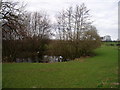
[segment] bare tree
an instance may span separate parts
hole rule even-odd
[[[51,25],[50,24],[50,20],[47,14],[44,14],[40,12],[38,13],[39,12],[34,12],[33,14],[32,12],[30,19],[31,17],[29,25],[30,23],[30,26],[29,26],[31,29],[32,34],[31,32],[32,36],[37,36],[41,38],[41,39],[45,37],[49,37],[50,33],[50,29]]]
[[[2,15],[2,18],[0,20],[2,23],[2,32],[3,48],[3,57],[9,56],[8,57],[10,58],[10,61],[13,61],[16,55],[17,51],[17,47],[16,45],[17,41],[14,41],[20,39],[21,39],[26,36],[25,28],[24,17],[24,5],[22,5],[19,7],[20,2],[19,4],[19,2],[3,1],[1,2],[2,4],[0,11],[0,15]]]
[[[87,25],[91,24],[92,21],[89,20],[90,15],[89,14],[89,10],[87,10],[87,9],[84,3],[79,6],[80,5],[76,5],[75,9],[72,8],[74,7],[70,7],[66,10],[62,10],[64,11],[60,13],[57,18],[58,28],[59,37],[61,37],[61,34],[63,38],[64,37],[63,39],[69,40],[72,39],[70,40],[76,39],[80,40],[81,38],[82,33],[86,30],[87,30]],[[62,34],[63,33],[65,34]]]
[[[58,14],[57,19],[58,23],[57,21],[58,32],[59,38],[61,40],[66,40],[67,38],[67,33],[66,29],[67,25],[66,20],[66,14],[64,10],[62,12]]]
[[[96,31],[96,29],[93,25],[92,27],[92,21],[90,19],[89,11],[85,5],[84,3],[80,5],[76,5],[76,7],[75,8],[71,7],[67,8],[69,9],[64,10],[59,14],[58,15],[56,21],[57,19],[57,35],[58,35],[60,40],[62,40],[62,42],[58,44],[62,44],[58,46],[62,47],[60,48],[63,49],[63,47],[65,52],[65,50],[67,51],[64,56],[68,56],[67,54],[71,55],[72,57],[72,54],[73,54],[73,57],[80,57],[82,55],[88,55],[90,51],[97,47],[100,45],[100,41],[99,36]],[[95,44],[93,45],[92,45],[93,43]],[[60,53],[63,54],[63,52]],[[63,44],[64,42],[64,46]],[[57,43],[56,45],[58,45]],[[94,46],[94,48],[92,47]],[[90,43],[87,43],[88,42]],[[96,42],[96,45],[95,43]],[[85,47],[86,46],[88,47]],[[72,52],[73,52],[75,53],[73,53]]]
[[[45,51],[45,45],[48,43],[50,35],[51,35],[51,27],[50,20],[48,15],[40,11],[41,12],[26,13],[26,18],[25,20],[26,24],[26,28],[27,36],[30,38],[26,38],[25,43],[26,41],[29,45],[24,45],[25,47],[29,49],[29,53],[30,53],[34,56],[32,57],[38,56],[41,60],[43,56]],[[25,48],[26,52],[28,52],[27,49],[26,50]],[[29,47],[30,44],[31,47]],[[23,52],[25,51],[20,51]]]
[[[19,38],[25,35],[24,28],[25,28],[24,25],[24,20],[23,22],[24,18],[23,11],[24,13],[23,9],[24,11],[24,5],[20,5],[22,6],[18,7],[19,2],[18,4],[18,2],[2,1],[2,6],[0,10],[0,14],[2,15],[2,20],[1,18],[2,24],[2,29],[3,39],[15,39],[19,37]]]

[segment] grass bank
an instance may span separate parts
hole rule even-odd
[[[3,64],[3,87],[4,88],[111,88],[118,87],[118,54],[117,47],[109,46],[102,46],[102,47],[95,50],[96,54],[96,56],[88,58],[81,58],[80,60],[76,60],[67,62],[55,63],[21,63]]]

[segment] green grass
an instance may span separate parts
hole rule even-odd
[[[21,63],[3,64],[3,84],[3,88],[105,88],[118,87],[117,82],[118,84],[118,54],[117,47],[106,46],[102,46],[102,47],[96,50],[95,51],[97,55],[93,57],[83,59],[82,63],[81,61],[82,60],[57,63]]]
[[[0,63],[0,89],[2,89],[2,63]]]

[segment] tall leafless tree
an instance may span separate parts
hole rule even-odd
[[[85,5],[84,3],[80,5],[76,5],[76,6],[74,9],[72,6],[65,10],[64,10],[57,15],[57,26],[56,24],[57,28],[57,36],[59,36],[59,39],[63,41],[62,43],[59,43],[62,45],[59,45],[63,49],[64,47],[64,50],[68,51],[66,55],[64,56],[69,56],[67,55],[68,53],[72,55],[73,53],[73,57],[80,57],[81,55],[85,55],[89,54],[90,51],[95,48],[99,46],[100,45],[99,41],[100,42],[99,36],[96,31],[97,31],[95,27],[92,24],[92,20],[89,18],[91,17],[89,13],[89,11]],[[93,43],[95,44],[93,45],[92,45]],[[63,54],[63,52],[60,53]],[[57,45],[59,44],[57,44],[55,44]],[[95,43],[96,42],[96,45]],[[64,43],[64,46],[63,44]],[[85,47],[86,46],[88,47]],[[67,48],[68,47],[70,48]]]
[[[37,36],[42,39],[42,38],[47,37],[49,37],[50,33],[51,28],[50,30],[51,25],[50,24],[50,20],[47,14],[43,14],[42,12],[33,12],[35,13],[31,13],[31,15],[28,16],[30,16],[29,19],[30,24],[29,22],[30,26],[29,27],[32,33],[31,32],[32,36]]]
[[[4,0],[1,2],[2,4],[0,11],[0,15],[2,15],[2,18],[0,20],[2,23],[2,32],[3,48],[3,56],[7,56],[11,58],[10,61],[12,61],[16,55],[17,51],[17,45],[16,47],[17,40],[19,40],[20,38],[20,40],[24,37],[26,37],[25,27],[24,18],[25,18],[24,15],[24,7],[23,3],[21,6],[19,2],[15,2]]]
[[[92,21],[89,20],[90,16],[89,14],[89,10],[87,10],[87,9],[84,3],[80,5],[76,5],[76,6],[75,8],[71,7],[70,7],[66,10],[65,10],[59,14],[57,18],[58,28],[59,37],[62,37],[60,36],[65,37],[61,39],[64,39],[68,40],[72,39],[70,40],[77,39],[79,40],[83,37],[81,37],[85,30],[87,30],[87,25],[90,25]],[[63,33],[65,34],[62,34]]]
[[[24,5],[21,5],[19,8],[18,5],[20,3],[16,2],[6,1],[2,1],[2,6],[0,10],[0,14],[2,15],[2,20],[1,18],[2,24],[2,29],[3,39],[11,39],[22,38],[20,37],[25,36],[25,34],[24,27],[25,29],[24,24],[24,14],[23,16],[24,9]]]

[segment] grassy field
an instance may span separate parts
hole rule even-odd
[[[96,55],[97,56],[86,58],[80,58],[82,59],[67,62],[55,63],[21,63],[3,64],[3,88],[111,88],[118,87],[118,54],[117,47],[107,46],[102,46],[102,47],[96,50],[95,49]]]

